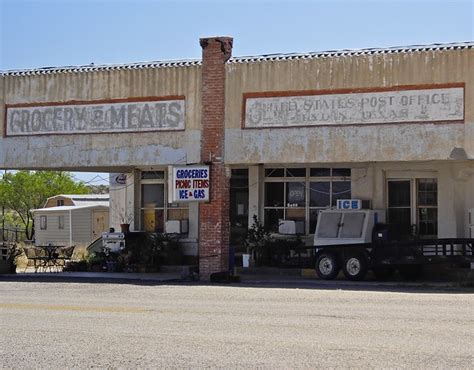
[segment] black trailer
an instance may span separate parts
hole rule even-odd
[[[385,225],[377,222],[381,212],[370,210],[323,210],[319,215],[314,240],[316,273],[320,278],[328,280],[333,279],[338,275],[341,269],[348,280],[362,280],[371,269],[379,280],[389,278],[397,269],[404,278],[415,278],[421,274],[423,265],[434,264],[446,264],[468,267],[474,262],[473,250],[474,246],[474,238],[467,238],[423,239],[414,237],[410,240],[396,240]]]
[[[385,279],[389,277],[397,270],[404,277],[410,279],[418,277],[421,273],[423,265],[448,263],[453,265],[469,267],[471,262],[474,262],[474,239],[448,238],[450,239],[422,239],[402,241],[393,241],[375,240],[370,243],[329,245],[315,247],[315,262],[316,272],[319,277],[327,280],[334,279],[342,269],[345,277],[350,280],[362,280],[366,275],[369,269],[373,271],[377,279]]]

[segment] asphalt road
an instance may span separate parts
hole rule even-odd
[[[156,286],[115,284],[12,282],[0,282],[0,368],[131,367],[260,367],[269,368],[322,367],[359,367],[474,368],[473,346],[474,340],[474,294],[458,292],[404,292],[243,287],[160,285]]]

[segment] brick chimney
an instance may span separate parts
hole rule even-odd
[[[225,64],[231,55],[233,39],[229,37],[212,37],[200,39],[200,44],[203,50],[202,56],[201,99],[202,134],[201,139],[201,162],[210,164],[210,203],[201,203],[199,210],[199,272],[201,280],[209,280],[211,274],[215,272],[228,271],[229,265],[229,236],[230,232],[229,213],[229,179],[224,164],[225,120],[225,83],[226,77]]]

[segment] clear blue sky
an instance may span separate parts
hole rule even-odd
[[[199,37],[225,35],[234,37],[233,56],[330,50],[352,48],[399,46],[474,40],[474,0],[433,0],[369,1],[347,0],[320,1],[316,0],[272,1],[224,1],[172,1],[66,0],[60,1],[42,0],[0,0],[0,70],[51,66],[121,63],[141,61],[200,58]],[[93,178],[96,174],[81,174],[80,178],[87,180]]]

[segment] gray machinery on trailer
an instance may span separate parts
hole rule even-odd
[[[397,269],[401,275],[408,279],[418,277],[424,265],[439,263],[447,263],[466,267],[473,266],[474,262],[473,248],[474,244],[474,235],[469,238],[423,239],[414,237],[409,240],[395,240],[389,231],[388,226],[379,222],[384,220],[385,211],[357,209],[330,209],[320,211],[314,238],[314,244],[316,261],[315,266],[317,275],[321,278],[328,280],[336,278],[342,268],[345,277],[350,280],[362,280],[371,268],[378,279],[385,279],[391,276]]]

